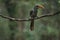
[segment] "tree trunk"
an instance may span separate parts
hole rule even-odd
[[[10,33],[9,30],[10,32],[9,27],[9,23],[8,25],[9,21],[10,20],[0,17],[0,40],[9,40],[9,35]],[[7,16],[8,16],[7,11],[5,7],[4,2],[1,0],[0,1],[0,14]]]

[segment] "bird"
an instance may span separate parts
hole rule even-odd
[[[31,31],[34,30],[34,18],[38,17],[37,16],[38,10],[40,8],[44,9],[44,6],[42,5],[35,5],[33,9],[31,11],[30,9],[30,14],[31,20],[30,29]]]

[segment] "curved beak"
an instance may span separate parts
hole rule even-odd
[[[43,5],[39,5],[38,7],[44,9],[44,6]]]

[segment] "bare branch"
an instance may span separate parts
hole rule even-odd
[[[60,11],[57,12],[52,14],[50,14],[42,15],[42,16],[35,18],[38,19],[45,17],[54,16],[60,14]]]
[[[6,16],[2,15],[1,13],[0,15],[2,17],[10,20],[17,21],[30,21],[27,19],[18,19]]]
[[[33,18],[26,19],[18,19],[6,16],[3,16],[1,13],[0,16],[2,17],[10,20],[17,21],[29,21]],[[34,17],[34,20],[46,17],[52,16],[56,15],[60,13],[60,11],[57,12],[52,14],[41,15],[43,16],[37,17],[35,19]]]

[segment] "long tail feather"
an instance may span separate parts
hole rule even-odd
[[[30,29],[31,31],[34,30],[34,19],[31,20]]]

